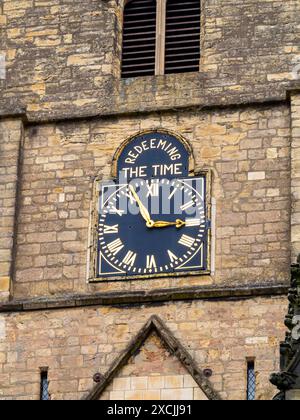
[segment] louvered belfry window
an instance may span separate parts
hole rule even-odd
[[[122,67],[122,77],[132,77],[154,75],[155,73],[156,36],[156,0],[132,0],[125,6],[124,15],[123,38]]]
[[[130,0],[125,4],[124,15],[122,65],[122,78],[199,71],[200,49],[201,9],[200,0]]]
[[[199,71],[200,49],[200,0],[167,0],[166,23],[165,56],[165,74],[173,73],[190,72]]]

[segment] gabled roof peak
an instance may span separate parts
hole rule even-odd
[[[90,393],[83,398],[85,400],[98,400],[103,392],[120,371],[136,353],[142,346],[150,335],[154,332],[156,333],[166,347],[170,354],[176,356],[177,358],[190,374],[208,399],[213,400],[222,400],[218,393],[214,390],[212,385],[199,368],[194,360],[181,343],[177,340],[173,334],[159,317],[153,314],[134,338],[131,341],[124,351],[115,360],[109,369],[98,384],[92,389]]]

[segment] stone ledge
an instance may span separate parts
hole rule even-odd
[[[216,287],[198,288],[200,287],[159,290],[149,292],[139,291],[135,292],[99,293],[92,295],[71,295],[55,298],[41,298],[26,300],[13,300],[7,303],[0,304],[0,313],[11,312],[21,312],[41,310],[49,310],[95,306],[116,305],[141,304],[153,304],[171,301],[188,300],[236,300],[247,299],[255,297],[287,295],[288,291],[288,286],[284,284],[276,285],[265,285],[260,286],[254,285],[250,285],[247,287]]]
[[[288,98],[293,94],[298,93],[300,93],[300,80],[294,80],[296,81],[292,82],[287,90],[287,94]]]
[[[53,110],[43,109],[42,104],[39,111],[26,110],[26,121],[31,124],[40,123],[49,123],[62,121],[66,121],[74,119],[100,118],[123,117],[131,115],[144,114],[151,114],[159,112],[173,112],[185,110],[227,108],[241,106],[261,105],[286,102],[288,95],[287,90],[283,90],[281,94],[270,96],[266,96],[259,98],[252,97],[242,98],[234,98],[234,100],[220,100],[213,98],[209,100],[206,98],[200,98],[196,100],[183,102],[180,104],[156,105],[151,103],[144,104],[144,106],[129,106],[125,109],[118,106],[107,109],[102,108],[98,109],[94,103],[92,108],[84,108],[66,112],[60,108]]]
[[[74,111],[69,110],[64,114],[60,108],[57,112],[48,110],[31,112],[26,107],[18,105],[10,106],[6,109],[0,107],[0,118],[12,118],[17,117],[22,119],[26,123],[32,124],[45,123],[51,123],[63,121],[96,118],[106,118],[117,117],[140,114],[150,114],[156,112],[164,112],[177,111],[189,109],[211,109],[242,106],[260,105],[283,102],[290,99],[290,95],[300,91],[300,81],[294,81],[279,94],[265,96],[260,98],[250,97],[223,101],[214,99],[209,100],[201,98],[190,102],[186,101],[181,104],[175,104],[154,106],[148,105],[141,109],[141,107],[136,108],[132,107],[124,110],[119,106],[107,109],[99,108],[95,107],[95,104],[90,108],[79,109]]]
[[[1,119],[12,118],[20,118],[26,120],[26,107],[24,106],[20,106],[19,104],[13,103],[14,104],[10,104],[5,108],[0,106],[0,117]]]

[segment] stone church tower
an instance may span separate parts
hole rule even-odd
[[[235,4],[229,0],[43,0],[0,0],[0,399],[75,399],[169,399],[173,400],[194,399],[273,399],[277,389],[268,381],[271,373],[279,370],[279,343],[284,339],[290,269],[300,249],[300,0],[244,0]],[[180,206],[181,214],[160,210],[182,190],[191,198]],[[104,193],[122,173],[128,178],[105,208]],[[156,217],[142,199],[142,184],[149,189],[145,197],[159,203]],[[118,207],[123,197],[137,209],[134,217]],[[162,199],[163,182],[171,187],[171,194]],[[185,214],[193,207],[198,216],[188,219]],[[127,181],[142,178],[132,186]]]

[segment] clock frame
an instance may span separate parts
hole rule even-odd
[[[91,218],[89,242],[89,253],[88,282],[112,282],[138,280],[146,281],[156,278],[172,278],[194,276],[201,276],[210,274],[210,230],[211,209],[210,202],[211,172],[207,169],[203,169],[196,172],[194,169],[194,162],[192,152],[190,147],[186,141],[183,142],[181,138],[164,130],[145,132],[125,141],[121,148],[117,150],[112,169],[112,174],[115,175],[117,171],[123,170],[119,163],[121,159],[128,155],[128,147],[133,144],[138,144],[139,139],[145,143],[145,136],[146,134],[158,139],[162,138],[165,139],[170,137],[175,142],[179,142],[187,152],[182,161],[178,159],[185,171],[177,176],[169,174],[155,178],[153,172],[151,177],[145,173],[151,167],[156,169],[162,163],[162,157],[158,156],[159,164],[149,152],[147,157],[143,156],[143,163],[149,164],[149,168],[145,169],[144,177],[140,178],[145,182],[149,182],[154,178],[160,182],[164,179],[170,183],[174,182],[177,178],[181,182],[182,180],[203,179],[204,184],[205,196],[203,201],[205,206],[204,210],[205,214],[205,232],[202,244],[203,258],[203,266],[196,269],[189,267],[173,271],[163,270],[159,267],[151,272],[137,269],[126,271],[102,272],[99,267],[100,258],[106,258],[101,247],[109,245],[107,244],[103,245],[104,240],[102,234],[102,245],[100,245],[99,236],[100,232],[99,227],[101,210],[100,202],[101,192],[102,188],[108,185],[112,185],[112,181],[116,184],[120,183],[118,177],[113,176],[113,180],[107,181],[97,178],[94,183],[93,204],[91,208]],[[127,171],[126,183],[122,178],[123,186],[131,184],[134,179],[129,176],[129,171]],[[127,254],[123,255],[123,259],[130,258],[130,252],[126,248],[126,243],[122,243],[125,247]],[[166,227],[163,234],[165,236],[167,231],[172,232],[173,227]],[[169,150],[175,150],[173,144]],[[171,167],[167,161],[166,168]],[[178,147],[176,150],[183,150]],[[164,217],[161,214],[159,218]],[[138,215],[135,217],[142,217]]]

